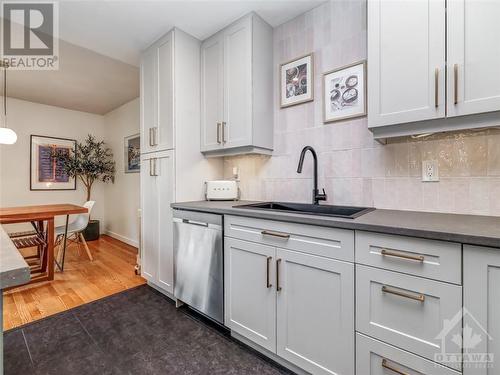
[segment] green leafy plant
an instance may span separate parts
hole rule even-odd
[[[83,143],[77,143],[75,153],[64,153],[60,152],[53,155],[59,164],[60,162],[65,172],[71,177],[80,179],[86,188],[87,198],[86,200],[89,201],[91,197],[91,193],[94,182],[99,181],[106,183],[110,182],[114,183],[115,167],[115,163],[112,151],[105,145],[104,141],[96,141],[95,137],[89,134]]]

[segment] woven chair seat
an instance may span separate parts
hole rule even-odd
[[[33,230],[29,231],[17,232],[13,232],[8,234],[10,238],[15,238],[22,237],[33,236],[37,235],[37,232]]]
[[[32,247],[45,246],[46,244],[45,240],[41,237],[38,235],[34,235],[32,236],[28,236],[24,237],[14,238],[12,240],[16,248],[20,249]]]

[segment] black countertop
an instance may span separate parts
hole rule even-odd
[[[170,206],[175,209],[240,216],[298,223],[320,226],[369,231],[383,233],[455,242],[466,244],[500,248],[500,217],[448,214],[378,209],[368,213],[355,219],[347,219],[332,217],[267,211],[255,209],[244,209],[233,206],[256,203],[252,201],[197,201],[191,202],[174,203]]]

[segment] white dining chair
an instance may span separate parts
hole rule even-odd
[[[88,201],[82,206],[86,208],[89,212],[77,215],[75,220],[68,224],[67,235],[66,240],[77,243],[79,247],[82,243],[90,260],[93,261],[93,257],[89,249],[82,232],[87,228],[90,219],[90,215],[93,207],[96,201]],[[65,225],[55,227],[56,246],[62,245],[60,244],[64,242]],[[59,249],[58,254],[59,260],[61,265],[60,269],[62,270],[64,266],[64,260],[66,248],[62,248],[64,249]]]

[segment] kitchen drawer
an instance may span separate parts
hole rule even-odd
[[[455,285],[360,265],[356,265],[356,329],[360,332],[416,354],[432,360],[444,350],[451,354],[461,350],[451,339],[461,337],[461,319],[456,316],[461,313],[462,301],[462,287]],[[445,319],[454,322],[445,326]]]
[[[393,235],[356,231],[356,263],[368,265],[423,277],[457,284],[461,284],[461,244]]]
[[[356,373],[362,375],[387,375],[391,374],[418,375],[460,375],[460,373],[405,351],[358,333],[356,336]]]
[[[225,236],[301,252],[320,256],[354,262],[354,231],[349,230],[315,226],[259,219],[227,215],[225,218]]]

